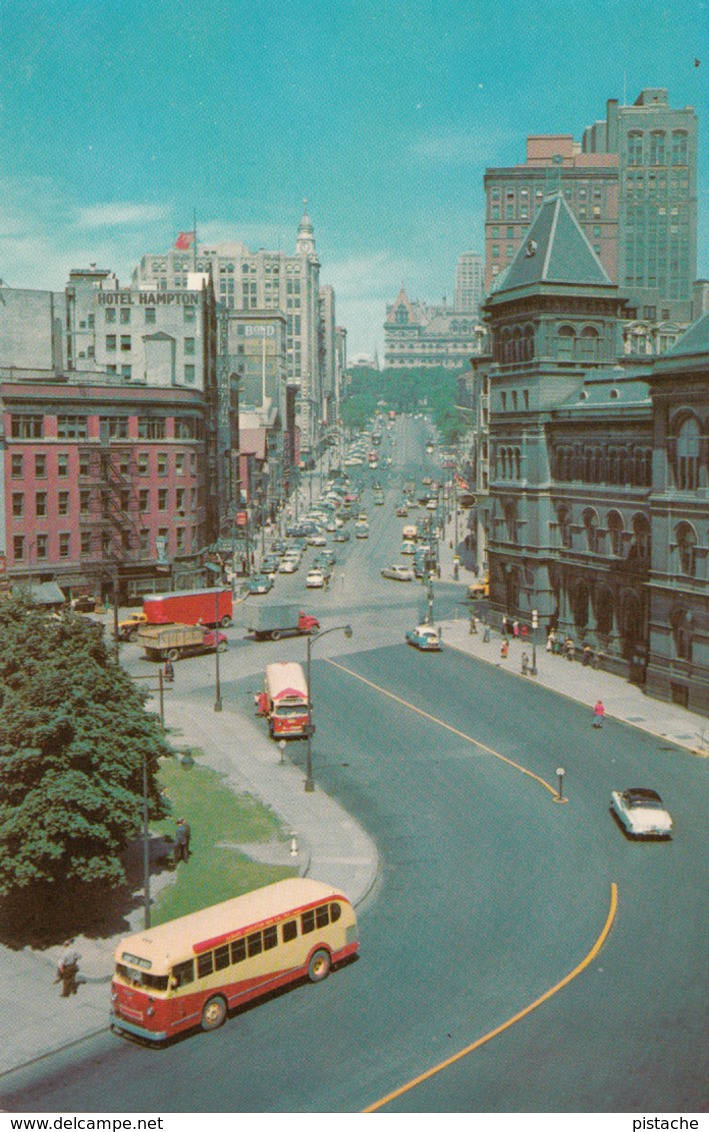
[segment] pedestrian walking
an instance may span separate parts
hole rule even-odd
[[[164,679],[168,682],[174,682],[174,670],[173,665],[169,657],[166,661],[164,668]]]
[[[77,979],[80,955],[74,946],[74,941],[70,939],[64,942],[64,951],[58,965],[55,984],[61,982],[62,989],[59,997],[68,997],[77,993]]]
[[[491,634],[490,626],[486,621],[483,634],[483,643],[489,643]]]
[[[503,614],[501,624],[501,629],[502,635],[506,637],[508,633],[510,625],[509,624],[509,620],[507,614]]]
[[[556,632],[552,627],[547,635],[546,648],[547,653],[553,653],[556,640]]]
[[[474,613],[471,613],[470,619],[469,632],[470,635],[477,635],[478,632],[477,627],[477,619]]]
[[[592,659],[592,649],[588,643],[584,645],[582,653],[582,666],[590,666]]]
[[[509,643],[506,636],[501,643],[500,652],[501,659],[507,658],[509,649]]]
[[[514,638],[519,638],[520,629],[519,622],[516,620],[514,620],[512,626],[512,633]]]
[[[593,709],[593,719],[592,726],[597,729],[602,729],[605,712],[605,708],[600,698],[596,703]]]
[[[521,672],[524,676],[528,674],[529,666],[529,658],[527,653],[523,651],[521,658]]]
[[[520,628],[520,636],[525,639],[528,635],[528,626],[523,622]]]
[[[189,849],[191,830],[189,825],[184,818],[177,819],[176,828],[174,855],[174,863],[177,864],[180,860],[189,861]]]
[[[564,643],[564,653],[567,659],[571,662],[575,659],[575,646],[573,640],[569,637],[567,637]]]

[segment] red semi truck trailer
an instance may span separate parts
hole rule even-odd
[[[146,595],[143,600],[143,608],[148,624],[155,625],[177,623],[184,625],[227,626],[231,623],[233,615],[233,598],[231,589],[207,588],[193,591],[178,591],[161,594]]]

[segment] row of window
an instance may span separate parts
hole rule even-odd
[[[683,166],[688,165],[688,135],[685,131],[673,130],[669,144],[666,132],[662,130],[653,130],[646,137],[640,129],[628,132],[627,143],[627,164],[634,166],[648,164],[652,166],[664,165]]]
[[[280,944],[286,944],[298,938],[300,922],[300,934],[304,936],[338,921],[341,915],[341,905],[333,902],[302,913],[300,917],[267,927],[200,954],[196,960],[190,959],[174,965],[169,976],[155,976],[143,971],[128,967],[121,963],[117,963],[117,974],[135,986],[142,986],[147,989],[168,990],[168,977],[173,987],[179,988],[243,962],[279,946],[279,927],[280,925]],[[129,961],[135,957],[125,955]]]
[[[43,439],[45,435],[45,416],[38,414],[19,413],[11,416],[10,435],[12,439]],[[89,416],[58,415],[56,419],[56,439],[89,439]],[[138,416],[137,421],[137,438],[142,439],[167,439],[167,421],[165,417]],[[198,440],[204,437],[204,423],[201,417],[175,417],[173,433],[175,439]],[[129,417],[125,416],[99,417],[99,434],[109,439],[129,439]]]
[[[116,551],[116,538],[122,549],[128,552],[138,550],[143,558],[155,556],[157,544],[161,543],[172,552],[179,553],[187,552],[199,544],[197,528],[177,527],[172,531],[167,527],[157,529],[155,543],[149,529],[117,529],[112,532],[89,530],[82,530],[79,535],[79,553],[83,558],[100,554],[104,558]],[[38,533],[31,539],[24,535],[14,535],[12,541],[13,562],[17,564],[28,562],[30,566],[52,560],[72,560],[75,554],[75,536],[70,532],[57,532],[52,538],[57,539],[53,547],[50,542],[50,534]],[[171,543],[171,533],[174,537]]]
[[[118,310],[118,320],[121,325],[128,325],[135,321],[134,316],[136,308],[129,306],[120,306]],[[145,325],[157,325],[157,307],[140,306],[136,309],[143,314]],[[196,307],[184,303],[182,307],[184,323],[194,323],[196,319]],[[103,311],[105,324],[115,324],[117,320],[117,309],[113,307],[104,307]],[[93,325],[93,316],[88,316],[88,325],[90,329]],[[83,323],[80,323],[80,328],[83,328]]]
[[[88,515],[99,509],[106,515],[111,514],[115,504],[125,514],[130,513],[134,502],[141,513],[149,513],[151,509],[151,489],[141,487],[134,496],[128,488],[107,495],[99,489],[87,488],[79,490],[79,514]],[[169,488],[158,488],[157,493],[157,512],[175,511],[178,513],[187,511],[187,490],[183,488],[176,488],[173,494]],[[68,490],[59,490],[52,499],[52,504],[56,503],[56,514],[60,516],[68,516],[72,515],[71,494]],[[34,494],[34,518],[44,518],[49,515],[48,492],[37,490]],[[26,492],[12,492],[12,515],[14,519],[24,518],[26,514]],[[198,507],[199,493],[197,488],[191,488],[190,493],[190,508],[193,512]]]
[[[632,485],[638,487],[647,487],[651,486],[652,462],[652,449],[644,447],[586,446],[559,445],[554,449],[553,458],[554,477],[559,482],[581,481],[594,484]]]
[[[126,334],[118,336],[114,334],[107,334],[105,337],[105,348],[107,353],[115,352],[120,344],[120,351],[129,353],[132,349],[132,338],[130,334]],[[183,351],[185,356],[195,356],[196,351],[195,344],[196,340],[192,337],[188,337],[183,339]]]
[[[150,475],[153,469],[158,476],[167,476],[170,471],[170,456],[172,456],[172,474],[178,477],[186,474],[187,469],[192,477],[197,475],[200,463],[197,453],[139,452],[133,460],[127,455],[115,462],[115,468],[122,476],[136,473],[141,476]],[[95,477],[98,473],[95,457],[101,453],[87,453],[83,452],[79,454],[78,473],[80,477]],[[11,479],[23,479],[31,458],[22,453],[12,453],[11,458]],[[45,479],[51,471],[48,454],[38,453],[34,455],[34,474],[36,479]],[[68,453],[52,453],[56,458],[56,478],[65,478],[69,476],[70,464]]]

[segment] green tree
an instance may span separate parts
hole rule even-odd
[[[136,687],[107,648],[100,628],[71,613],[52,615],[15,596],[0,603],[0,896],[8,896],[24,888],[56,891],[65,883],[81,887],[99,884],[117,885],[126,880],[120,854],[139,829],[141,824],[143,757],[147,758],[151,817],[163,817],[167,808],[156,786],[157,758],[170,753],[156,717],[145,711],[146,692]]]

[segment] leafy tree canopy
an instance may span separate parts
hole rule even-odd
[[[167,809],[156,785],[157,758],[170,754],[157,719],[145,711],[146,692],[135,685],[108,650],[99,627],[72,613],[48,614],[22,596],[0,600],[0,897],[30,886],[107,883],[118,884],[125,880],[120,854],[139,829],[142,818],[143,757],[148,760],[148,787],[151,816],[163,817]]]
[[[445,443],[454,443],[463,432],[464,426],[456,409],[457,381],[466,370],[454,371],[444,368],[388,368],[381,371],[365,367],[357,367],[351,371],[349,391],[342,408],[343,422],[348,428],[361,429],[375,413],[380,401],[398,412],[417,412],[424,408],[429,412]]]

